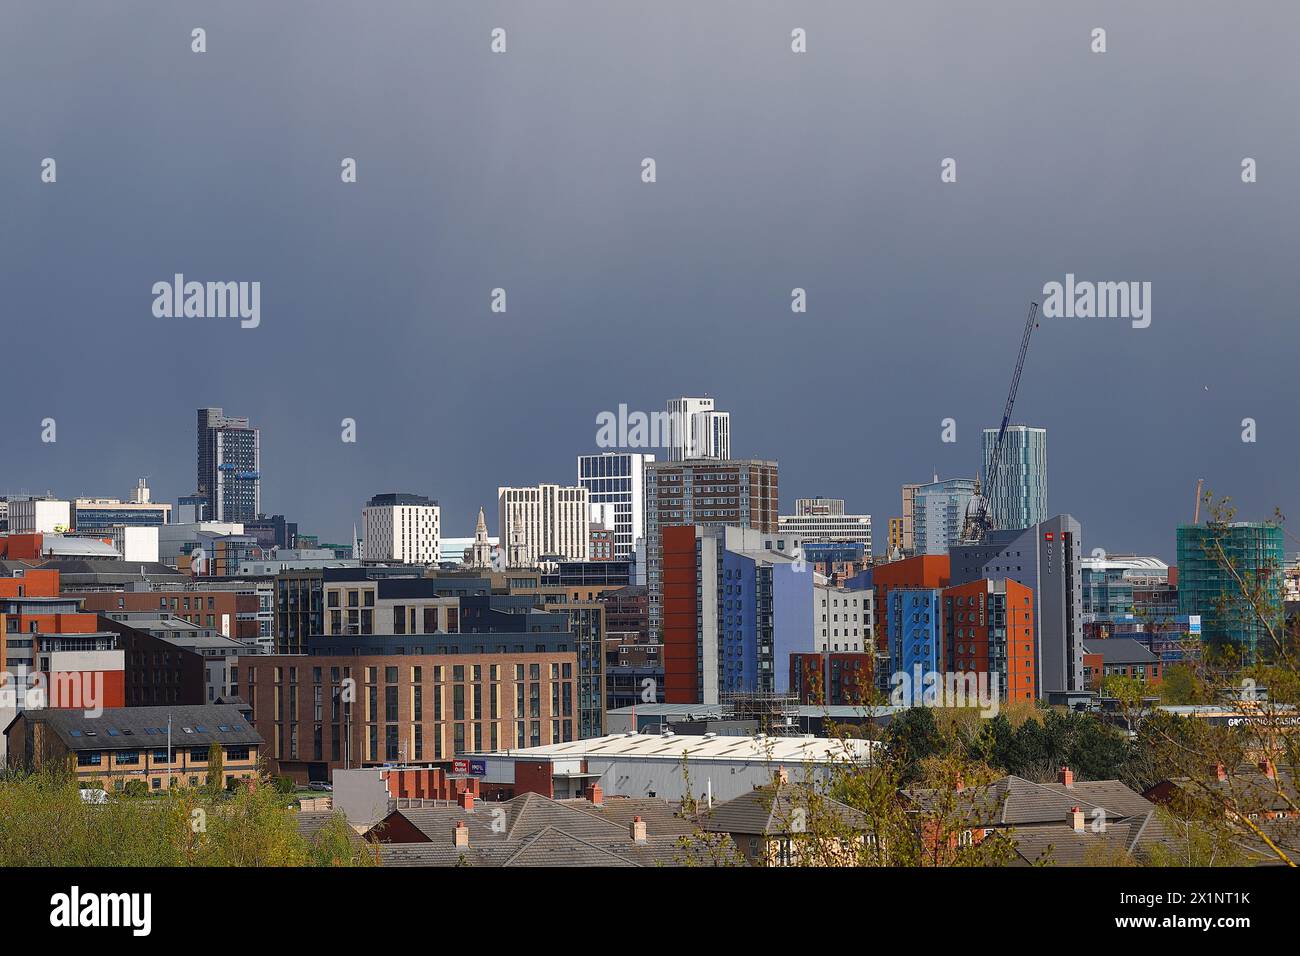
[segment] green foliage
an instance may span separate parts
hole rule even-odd
[[[1204,703],[1210,698],[1208,690],[1193,668],[1185,664],[1174,664],[1165,668],[1159,688],[1162,703],[1168,705],[1188,705]]]
[[[198,790],[172,790],[147,800],[115,798],[104,804],[89,804],[82,800],[75,776],[60,768],[28,774],[9,774],[0,780],[0,867],[23,866],[89,867],[112,866],[267,866],[368,865],[374,858],[362,852],[340,853],[338,822],[326,826],[319,850],[298,832],[296,814],[284,808],[284,798],[269,787],[238,789],[232,796],[219,798]]]
[[[285,776],[275,777],[274,784],[275,791],[281,794],[291,794],[295,792],[297,788],[295,783],[292,778]]]
[[[946,749],[946,744],[935,719],[934,710],[930,708],[914,707],[896,714],[888,726],[884,740],[887,750],[896,763],[903,785],[919,779],[922,761],[941,753]]]
[[[1116,779],[1128,752],[1123,735],[1092,714],[1046,710],[1036,719],[1027,720],[1014,730],[1003,713],[983,722],[969,749],[969,756],[1001,771],[1041,782],[1055,780],[1060,767],[1069,766],[1083,779]]]
[[[214,794],[220,793],[223,788],[224,771],[223,748],[219,743],[213,742],[210,746],[208,756],[208,766],[207,789]]]

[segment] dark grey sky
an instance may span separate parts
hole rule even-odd
[[[264,506],[331,540],[345,540],[367,495],[397,489],[440,498],[445,535],[468,534],[498,485],[573,480],[575,455],[593,449],[596,413],[609,408],[660,409],[669,395],[711,393],[732,414],[735,452],[780,460],[782,499],[827,494],[873,514],[881,541],[904,481],[976,473],[980,427],[997,424],[1028,299],[1062,277],[1153,282],[1153,324],[1139,331],[1118,320],[1049,320],[1035,333],[1016,418],[1049,428],[1050,506],[1082,521],[1086,546],[1173,556],[1173,525],[1190,518],[1196,478],[1236,498],[1250,518],[1295,506],[1300,207],[1299,10],[1293,2],[995,3],[512,2],[40,3],[10,0],[0,19],[0,277],[4,291],[5,427],[0,430],[0,489],[123,495],[141,473],[166,500],[194,490],[194,408],[218,404],[263,426]],[[151,285],[179,271],[196,280],[261,280],[262,324],[153,318]],[[359,184],[339,183],[342,157],[359,160]],[[507,288],[509,312],[489,313],[489,290]],[[489,53],[489,30],[507,29],[509,53]],[[792,287],[808,289],[809,314],[790,313]],[[940,420],[957,418],[959,443],[940,444]],[[358,444],[338,440],[342,417],[358,419]],[[958,183],[939,183],[939,161],[957,158]],[[808,54],[789,52],[791,28],[808,30]],[[208,53],[190,53],[192,27],[208,29]],[[1107,29],[1108,53],[1089,52],[1091,28]],[[38,181],[45,156],[58,160],[58,184]],[[1239,181],[1244,156],[1258,160],[1259,183]],[[641,184],[640,160],[655,157],[659,182]],[[57,419],[58,443],[40,443],[42,418]],[[1258,420],[1258,443],[1240,441],[1242,418]]]

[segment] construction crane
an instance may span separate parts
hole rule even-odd
[[[998,433],[990,455],[986,476],[988,489],[992,492],[1000,472],[1003,453],[1005,436],[1011,417],[1031,335],[1037,325],[1038,302],[1031,302],[1010,387]],[[974,494],[968,506],[959,544],[980,544],[993,528],[987,500],[983,493],[984,489],[977,477]]]
[[[1204,483],[1204,478],[1199,478],[1197,482],[1195,507],[1194,511],[1193,524],[1195,525],[1199,524],[1199,515],[1202,497],[1202,491]]]

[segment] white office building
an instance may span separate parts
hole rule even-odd
[[[716,410],[713,398],[682,397],[668,400],[667,404],[669,460],[678,461],[704,458],[731,459],[731,442],[729,413]]]
[[[872,539],[871,516],[867,514],[846,514],[843,499],[813,498],[796,500],[795,514],[779,516],[778,523],[780,534],[793,536],[805,542],[851,542],[864,544],[866,554],[871,554]]]
[[[590,553],[590,497],[587,487],[543,484],[529,487],[498,487],[499,535],[502,547],[506,548],[507,565],[511,568],[535,567],[540,556],[556,557],[569,560],[588,560]]]
[[[577,458],[578,485],[587,489],[592,510],[593,521],[602,523],[606,520],[608,508],[612,508],[614,539],[613,556],[617,559],[632,558],[637,540],[644,536],[644,464],[655,460],[654,455],[622,452],[607,452],[602,454],[582,455]]]
[[[408,564],[434,564],[440,561],[440,508],[436,501],[419,495],[396,493],[376,495],[367,502],[362,515],[363,560],[386,561]]]
[[[67,500],[31,497],[10,499],[8,516],[10,534],[27,534],[34,533],[49,534],[60,533],[67,530],[72,526],[71,517],[71,502]]]

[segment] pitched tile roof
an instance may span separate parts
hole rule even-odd
[[[692,824],[675,816],[672,805],[663,800],[610,798],[604,807],[593,807],[584,801],[557,801],[535,793],[525,793],[505,802],[477,802],[471,811],[456,805],[396,810],[369,831],[367,838],[378,841],[384,866],[643,866],[682,865],[688,862],[709,864],[725,854],[710,853],[710,843],[695,836]],[[386,843],[385,824],[399,816],[418,829],[428,842]],[[648,833],[645,841],[633,841],[629,827],[634,816],[642,816]],[[468,830],[468,847],[455,847],[453,833],[462,820]]]
[[[98,717],[93,717],[78,709],[45,709],[22,712],[29,722],[46,724],[70,750],[132,750],[161,748],[167,746],[167,724],[171,717],[171,747],[176,748],[207,747],[214,743],[225,745],[263,745],[264,739],[246,721],[236,706],[208,704],[112,708],[104,708]]]
[[[958,805],[971,814],[972,822],[989,827],[1019,826],[1037,824],[1065,823],[1071,809],[1078,805],[1091,821],[1095,809],[1103,809],[1106,820],[1117,820],[1148,813],[1155,805],[1118,781],[1076,781],[1069,787],[1061,783],[1038,783],[1013,775],[1007,775],[984,787],[969,788],[961,793]],[[931,808],[947,796],[930,790],[914,789],[903,792],[904,796],[913,802],[918,810]]]
[[[702,816],[701,828],[709,832],[748,834],[776,834],[792,832],[797,814],[801,811],[805,814],[804,826],[808,826],[807,815],[823,813],[833,815],[839,823],[857,829],[866,828],[866,818],[858,811],[838,801],[820,795],[812,800],[806,788],[798,785],[786,784],[760,787],[716,806]]]

